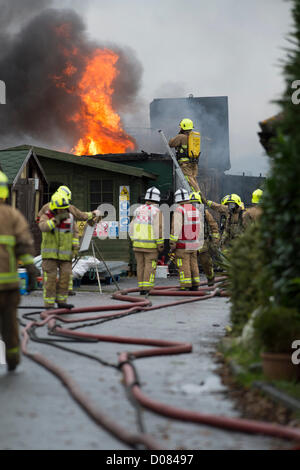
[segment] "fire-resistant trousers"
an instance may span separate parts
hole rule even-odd
[[[200,188],[197,180],[198,170],[198,162],[190,163],[187,162],[185,163],[180,164],[181,169],[184,175],[191,187],[192,191],[196,192],[200,191]]]
[[[214,272],[213,261],[211,256],[209,252],[207,251],[201,252],[200,250],[199,255],[199,259],[203,269],[208,281],[214,279]]]
[[[15,367],[20,361],[19,334],[19,330],[17,316],[17,310],[20,300],[20,295],[19,290],[7,290],[5,291],[0,291],[0,332],[6,348],[6,360],[8,367]]]
[[[156,249],[154,250],[140,251],[134,251],[137,264],[137,270],[138,286],[141,291],[150,291],[154,287],[155,281],[155,276],[157,265],[158,253]]]
[[[44,297],[44,303],[45,307],[54,307],[55,301],[59,303],[66,303],[68,296],[68,290],[70,277],[72,273],[72,261],[63,261],[52,259],[47,259],[42,262],[43,275]],[[58,275],[58,283],[57,280],[57,273]]]
[[[176,249],[176,261],[177,267],[179,272],[180,284],[181,289],[189,288],[193,286],[200,286],[200,279],[197,258],[197,251],[193,251],[181,249]]]

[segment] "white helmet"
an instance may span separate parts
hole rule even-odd
[[[156,187],[152,187],[148,189],[145,195],[145,200],[157,202],[160,202],[161,196],[160,197],[160,192]]]
[[[177,190],[174,195],[175,199],[175,202],[178,203],[182,202],[189,201],[189,194],[187,190],[181,188]]]

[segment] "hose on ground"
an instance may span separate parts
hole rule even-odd
[[[210,415],[177,408],[152,400],[143,393],[132,361],[137,359],[165,355],[190,353],[193,345],[186,343],[145,338],[122,337],[109,335],[90,334],[82,331],[74,331],[74,328],[62,328],[57,321],[68,324],[76,322],[82,322],[77,328],[81,328],[124,317],[134,313],[151,311],[212,298],[219,295],[225,297],[225,293],[217,288],[213,290],[204,287],[196,292],[181,292],[172,286],[155,288],[151,291],[151,295],[176,296],[184,297],[182,299],[152,306],[150,301],[129,295],[137,291],[139,289],[132,289],[116,292],[112,298],[127,303],[124,304],[68,309],[55,309],[41,312],[41,322],[31,321],[23,331],[22,351],[25,355],[46,368],[58,377],[67,388],[72,396],[94,421],[101,425],[109,432],[123,442],[134,448],[142,445],[149,449],[161,449],[160,445],[155,442],[152,437],[143,432],[144,426],[139,422],[140,434],[132,434],[115,423],[92,405],[73,380],[65,371],[39,354],[32,354],[28,352],[27,347],[29,337],[36,338],[35,329],[48,324],[49,333],[73,340],[121,343],[125,344],[151,346],[151,349],[124,352],[119,355],[119,367],[123,374],[127,390],[132,397],[136,406],[145,408],[157,414],[183,421],[207,425],[219,428],[247,433],[267,435],[300,442],[300,429],[282,426],[251,420]],[[67,317],[83,313],[114,311],[120,310],[120,312],[86,317],[82,316],[76,319]],[[101,362],[100,358],[83,353],[85,357]],[[84,324],[86,320],[96,320],[97,323]]]

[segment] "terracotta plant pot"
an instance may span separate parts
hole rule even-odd
[[[263,372],[266,378],[273,380],[284,380],[289,381],[300,380],[300,369],[299,365],[293,365],[291,358],[291,354],[267,353],[261,353]]]

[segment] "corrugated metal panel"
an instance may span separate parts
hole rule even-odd
[[[150,117],[152,129],[162,129],[168,139],[175,136],[179,130],[179,123],[184,118],[188,118],[192,119],[196,130],[200,131],[202,137],[201,146],[201,155],[199,161],[199,166],[218,169],[224,171],[230,169],[229,131],[228,114],[228,99],[225,95],[215,97],[198,97],[184,98],[154,99],[150,105]],[[161,142],[159,151],[164,152],[165,148]],[[156,139],[160,139],[157,134]]]
[[[232,175],[223,175],[223,196],[227,194],[234,193],[238,194],[246,205],[247,206],[251,205],[252,197],[252,192],[257,189],[263,187],[265,180],[265,178],[261,176],[254,176]]]

